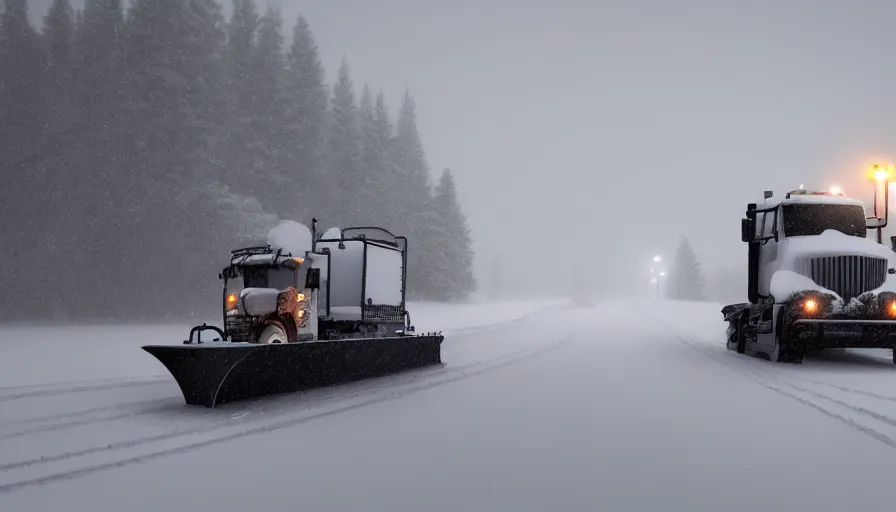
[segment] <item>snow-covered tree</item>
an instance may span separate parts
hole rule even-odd
[[[676,252],[671,271],[667,288],[667,295],[673,299],[689,301],[700,301],[705,300],[705,280],[701,266],[687,238],[683,237]]]
[[[41,144],[44,110],[42,94],[45,55],[42,49],[40,37],[28,21],[26,0],[0,0],[0,174],[3,178],[0,194],[0,242],[2,254],[31,254],[39,243],[46,225],[42,213],[42,188],[47,179],[38,171],[43,149]],[[4,289],[18,290],[33,286],[32,280],[36,277],[30,269],[38,269],[32,261],[21,266],[8,264],[0,266],[0,280]],[[41,310],[40,300],[20,306],[36,313]],[[24,296],[21,301],[30,302]]]
[[[284,117],[282,129],[287,141],[286,175],[300,186],[297,202],[308,207],[303,213],[299,211],[293,220],[308,223],[325,205],[320,199],[328,185],[323,174],[323,156],[325,151],[329,93],[324,81],[325,75],[314,38],[307,21],[300,15],[293,29],[293,40],[286,57],[287,65],[285,81]]]
[[[347,65],[343,66],[331,95],[309,25],[300,16],[293,27],[291,44],[285,51],[279,12],[270,8],[260,17],[254,0],[234,0],[231,18],[226,23],[219,0],[129,0],[127,17],[121,0],[49,0],[40,31],[29,24],[27,0],[0,0],[0,119],[7,130],[0,130],[0,220],[0,250],[7,265],[0,267],[2,287],[23,291],[14,300],[0,301],[0,318],[72,319],[144,319],[195,312],[213,313],[219,284],[214,278],[229,250],[243,244],[262,243],[266,231],[283,217],[307,223],[313,214],[329,225],[376,224],[410,238],[409,297],[454,299],[464,294],[468,253],[454,253],[467,242],[456,242],[455,223],[447,221],[459,207],[453,185],[442,185],[434,198],[413,100],[406,92],[399,117],[393,125],[382,91],[374,98],[366,87],[358,107]],[[140,303],[129,300],[136,282],[140,282]],[[71,2],[84,7],[73,13]]]
[[[409,252],[408,292],[410,296],[425,297],[435,292],[437,287],[432,281],[435,276],[432,259],[439,257],[433,254],[437,245],[434,238],[437,234],[431,229],[438,221],[430,206],[431,192],[429,169],[417,124],[415,103],[409,92],[405,91],[397,122],[396,132],[392,146],[393,152],[392,159],[395,175],[394,188],[401,200],[392,209],[399,222],[400,231],[405,233],[418,249]]]
[[[225,184],[245,194],[254,192],[255,183],[251,171],[254,167],[252,148],[254,137],[252,130],[254,117],[252,112],[255,91],[254,87],[256,82],[252,74],[252,68],[259,23],[259,17],[256,5],[252,0],[233,0],[233,12],[226,28],[226,45],[224,53],[225,107],[224,111],[226,131],[219,156],[223,164]]]
[[[370,223],[382,226],[387,229],[394,228],[394,220],[391,215],[392,206],[400,200],[394,193],[395,176],[389,160],[389,147],[392,130],[382,95],[378,96],[376,106],[374,105],[371,90],[366,84],[363,89],[360,104],[362,145],[362,163],[365,175],[365,190],[368,203],[367,218]]]
[[[331,219],[330,223],[341,226],[356,225],[364,221],[370,205],[362,161],[360,117],[353,83],[347,62],[343,59],[339,69],[336,83],[333,88],[331,103],[330,128],[328,132],[327,175],[333,185],[334,196],[330,200],[328,215],[324,218]]]
[[[256,45],[252,54],[250,73],[252,77],[250,110],[249,114],[250,128],[248,153],[251,159],[250,168],[244,170],[253,185],[245,190],[257,198],[271,211],[283,218],[295,218],[298,214],[297,209],[300,183],[291,175],[288,148],[295,143],[284,129],[285,120],[283,108],[287,101],[284,88],[286,63],[283,53],[282,21],[279,11],[269,7],[259,22]]]
[[[445,168],[435,189],[432,207],[437,219],[436,225],[431,227],[430,233],[436,234],[434,257],[438,257],[436,265],[431,271],[435,274],[433,295],[442,299],[453,300],[467,297],[476,287],[476,281],[473,272],[473,263],[474,255],[472,247],[472,240],[466,217],[461,209],[453,176],[450,170]]]

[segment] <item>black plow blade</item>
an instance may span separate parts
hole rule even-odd
[[[441,363],[440,351],[443,335],[421,335],[397,337],[305,342],[285,344],[240,344],[222,343],[187,345],[157,345],[141,347],[154,356],[167,368],[179,385],[187,404],[214,407],[223,403],[326,386],[385,375]]]

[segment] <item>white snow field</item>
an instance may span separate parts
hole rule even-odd
[[[182,340],[186,327],[59,329],[9,329],[0,331],[0,511],[163,511],[167,510],[264,511],[753,511],[757,510],[892,511],[892,481],[896,466],[896,372],[888,353],[849,351],[808,358],[803,365],[775,364],[726,351],[719,305],[661,302],[599,303],[589,306],[543,301],[539,303],[456,305],[416,305],[412,312],[419,331],[444,329],[447,336],[443,348],[444,366],[331,388],[227,404],[215,410],[185,406],[176,384],[139,344]]]

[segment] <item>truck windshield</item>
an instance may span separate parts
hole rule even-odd
[[[824,231],[830,229],[839,231],[847,235],[866,238],[867,233],[864,208],[859,205],[827,204],[787,204],[782,207],[784,236],[788,237],[820,235]]]
[[[253,287],[264,288],[273,288],[281,290],[291,286],[297,286],[294,281],[295,275],[291,269],[283,268],[272,268],[265,266],[256,266],[248,265],[240,268],[244,286],[247,288]]]

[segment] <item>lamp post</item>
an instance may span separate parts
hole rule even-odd
[[[876,229],[878,243],[882,243],[882,229],[887,226],[888,220],[889,184],[894,172],[893,165],[887,165],[873,164],[869,170],[869,178],[873,179],[876,183],[874,194],[874,211],[873,213],[875,221],[869,228]]]
[[[661,299],[660,288],[660,279],[666,276],[666,271],[656,268],[662,261],[661,256],[655,255],[652,260],[653,264],[650,268],[651,279],[650,284],[655,285],[656,291],[656,298],[658,301]]]

